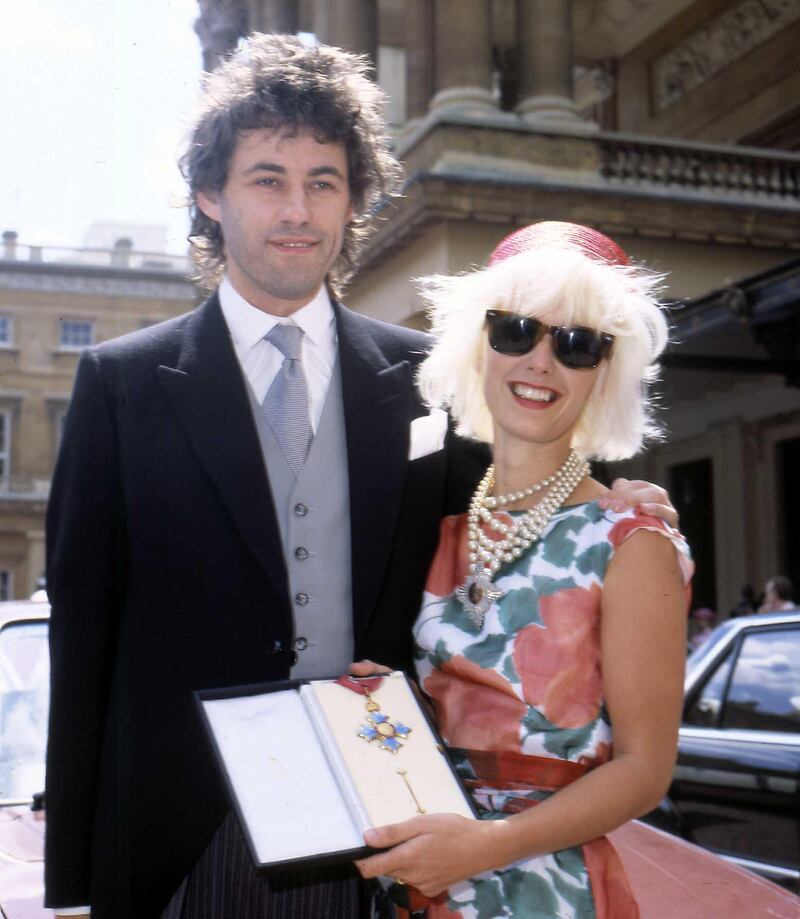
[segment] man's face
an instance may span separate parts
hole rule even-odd
[[[223,189],[219,192],[197,192],[197,204],[204,213],[222,226],[228,275],[235,289],[251,304],[269,313],[285,317],[313,299],[341,250],[345,227],[352,214],[346,152],[339,143],[319,143],[310,132],[301,130],[292,135],[279,130],[259,129],[240,133]]]

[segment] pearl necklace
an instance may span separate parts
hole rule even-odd
[[[476,627],[482,629],[486,612],[492,603],[503,596],[503,591],[492,584],[494,576],[503,565],[519,558],[542,533],[551,517],[573,492],[589,471],[588,463],[571,450],[565,462],[555,473],[523,490],[500,496],[488,496],[494,482],[494,466],[490,466],[474,494],[468,513],[468,545],[469,575],[455,593]],[[548,492],[535,507],[525,512],[518,520],[508,523],[498,519],[492,513],[493,509],[515,503],[549,488]],[[503,536],[495,540],[484,532],[481,521]]]

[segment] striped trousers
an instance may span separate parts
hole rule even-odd
[[[161,919],[369,919],[371,912],[371,892],[352,864],[318,867],[298,867],[257,875],[250,854],[235,817],[229,814],[192,870],[179,887],[163,914]]]

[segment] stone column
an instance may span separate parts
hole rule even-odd
[[[298,0],[250,0],[250,27],[252,31],[272,33],[295,34],[298,30]]]
[[[130,238],[125,237],[115,240],[111,254],[111,264],[115,267],[126,268],[130,267],[131,256],[133,251],[133,242]]]
[[[336,46],[346,50],[368,55],[374,65],[377,51],[377,0],[316,0],[314,11],[314,32],[320,42]]]
[[[17,243],[18,235],[16,231],[11,230],[7,230],[2,233],[2,258],[9,261],[16,260],[17,250]]]
[[[233,50],[236,46],[240,37],[246,35],[248,30],[247,11],[242,0],[198,0],[200,14],[194,25],[202,50],[204,70],[210,71],[215,68],[221,57]]]
[[[520,50],[521,72],[520,99],[517,110],[527,121],[546,124],[556,122],[583,123],[574,104],[572,30],[572,0],[520,0]]]
[[[434,91],[434,21],[433,8],[429,0],[406,0],[406,88],[408,121],[418,119],[426,114]]]
[[[435,83],[436,93],[430,104],[431,110],[442,108],[475,109],[483,110],[496,108],[492,91],[492,69],[490,35],[490,13],[488,0],[435,0]]]

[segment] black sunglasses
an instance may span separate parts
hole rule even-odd
[[[548,325],[535,318],[507,311],[490,309],[486,311],[489,343],[494,350],[504,355],[522,355],[530,353],[548,332],[552,337],[553,351],[556,358],[565,366],[572,369],[595,369],[604,358],[610,356],[614,340],[613,335],[582,326],[568,327]]]

